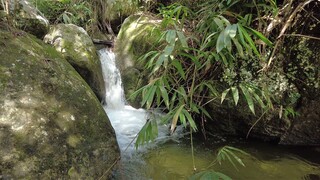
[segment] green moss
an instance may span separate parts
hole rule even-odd
[[[0,51],[2,59],[0,63],[0,69],[1,91],[0,102],[1,120],[0,126],[9,127],[6,138],[0,137],[0,146],[5,148],[0,148],[0,168],[3,174],[7,174],[14,178],[20,178],[22,174],[12,171],[26,164],[32,164],[32,169],[24,171],[23,177],[44,179],[51,178],[60,178],[65,179],[69,177],[68,170],[73,166],[81,178],[87,179],[100,177],[106,167],[110,166],[119,155],[119,151],[113,129],[100,103],[88,85],[74,69],[56,50],[33,37],[25,33],[19,36],[15,36],[10,32],[0,30]],[[102,151],[97,155],[91,155],[95,151]],[[5,160],[1,157],[11,157]],[[13,142],[9,146],[8,141]]]

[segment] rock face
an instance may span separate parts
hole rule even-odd
[[[93,90],[97,96],[102,102],[105,96],[105,90],[103,78],[102,73],[101,64],[94,45],[91,39],[88,35],[86,31],[82,28],[72,24],[59,24],[51,27],[49,33],[45,36],[44,41],[51,44],[55,47],[57,51],[62,53],[62,54],[68,61],[78,72],[86,81]]]
[[[124,85],[124,89],[126,98],[132,106],[138,107],[141,101],[141,97],[137,97],[137,98],[133,100],[129,99],[130,95],[135,91],[147,83],[146,74],[143,74],[144,68],[144,64],[138,62],[139,57],[148,52],[155,43],[160,36],[160,32],[158,27],[159,21],[152,17],[149,16],[133,15],[126,19],[122,25],[115,44],[115,49],[117,64],[118,68],[120,69]]]
[[[13,0],[9,0],[9,5],[10,13],[14,14],[14,18],[19,29],[22,29],[38,37],[39,38],[43,38],[46,33],[48,32],[49,28],[49,21],[44,17],[40,11],[35,8],[29,0],[17,0],[19,1]]]
[[[304,37],[286,37],[284,41],[280,53],[279,51],[277,62],[273,62],[273,68],[276,71],[270,70],[270,83],[265,84],[271,91],[272,99],[274,102],[274,110],[270,110],[265,116],[261,117],[246,113],[245,104],[235,107],[231,104],[223,106],[219,103],[214,103],[208,108],[214,118],[213,129],[229,135],[244,136],[254,124],[249,137],[271,141],[281,144],[289,145],[320,146],[320,50],[320,41],[313,37],[319,38],[320,22],[314,20],[314,18],[319,19],[320,15],[314,12],[314,17],[307,16],[308,12],[313,12],[313,7],[317,7],[320,3],[315,1],[308,6],[305,11],[301,11],[295,19],[295,23],[291,28],[289,34],[298,32],[308,36]],[[279,116],[280,112],[282,112],[282,117]],[[277,76],[277,72],[282,74]]]
[[[104,173],[116,160],[120,154],[114,131],[102,106],[88,85],[67,61],[61,57],[57,51],[26,33],[18,35],[0,29],[0,100],[0,179],[99,179]]]
[[[295,110],[300,114],[292,120],[290,131],[287,132],[281,139],[281,144],[313,145],[320,145],[320,73],[320,44],[319,40],[307,38],[300,38],[294,37],[292,38],[288,38],[286,44],[290,45],[289,47],[285,47],[284,50],[287,55],[285,61],[285,71],[288,76],[288,78],[298,89],[301,96]],[[303,24],[298,31],[304,30],[304,34],[308,34],[315,37],[319,37],[320,22],[314,22],[309,19],[306,22],[309,27],[314,27],[316,28],[305,29]],[[301,23],[306,21],[303,17]],[[319,14],[317,18],[320,18]]]

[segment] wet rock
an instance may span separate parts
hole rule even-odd
[[[59,24],[51,27],[49,33],[45,36],[44,41],[51,44],[55,47],[57,51],[62,53],[62,54],[68,61],[78,72],[86,81],[98,97],[100,101],[103,101],[105,94],[105,90],[103,78],[102,73],[101,64],[94,45],[91,39],[88,35],[86,31],[82,28],[72,24]]]
[[[11,33],[0,29],[0,74],[0,174],[0,178],[19,179],[99,179],[116,160],[120,154],[114,131],[102,106],[88,85],[74,69],[56,50],[31,36],[26,33],[20,36],[16,36]],[[112,172],[107,172],[106,177]]]
[[[146,84],[148,80],[147,77],[149,75],[144,74],[145,66],[144,68],[144,63],[139,62],[138,59],[143,55],[148,52],[158,39],[160,35],[159,24],[160,21],[151,16],[139,15],[132,15],[127,18],[122,25],[115,44],[115,51],[116,55],[117,65],[121,72],[124,85],[124,89],[126,98],[132,106],[133,105],[139,108],[141,97],[137,97],[136,99],[129,99],[130,95],[136,90]]]

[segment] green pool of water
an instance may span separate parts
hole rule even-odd
[[[249,155],[237,154],[245,164],[245,167],[238,165],[236,169],[230,162],[226,161],[221,164],[217,163],[213,166],[211,165],[216,156],[217,149],[224,145],[213,143],[209,145],[199,144],[195,144],[195,162],[196,172],[208,170],[212,170],[224,173],[233,179],[251,179],[264,180],[277,179],[292,180],[311,179],[320,180],[320,154],[319,149],[310,147],[290,147],[280,146],[263,143],[252,142],[250,143],[239,142],[233,143],[228,143],[227,145],[239,148],[249,153]],[[172,180],[187,179],[195,173],[191,153],[191,149],[188,142],[168,142],[142,152],[138,152],[123,158],[118,170],[115,174],[114,179],[133,179],[142,180],[146,179],[163,180]]]

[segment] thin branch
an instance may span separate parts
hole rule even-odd
[[[246,138],[248,138],[250,133],[254,127],[262,118],[265,114],[266,114],[267,110],[263,112],[263,113],[259,118],[250,128],[246,136]]]
[[[320,40],[320,38],[318,37],[311,36],[300,34],[282,34],[285,36],[290,36],[303,37],[317,40]]]

